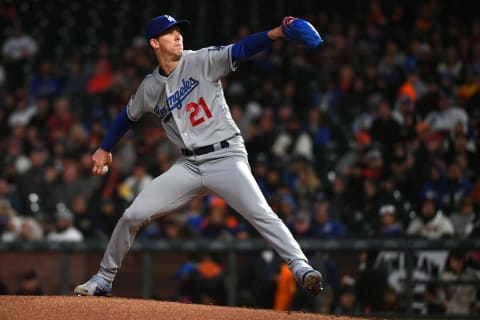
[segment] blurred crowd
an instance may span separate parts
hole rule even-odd
[[[223,80],[226,98],[245,139],[254,176],[273,209],[285,222],[296,238],[381,237],[417,236],[431,239],[479,237],[480,233],[480,177],[479,173],[480,91],[480,20],[462,16],[454,2],[434,0],[403,2],[370,0],[353,13],[313,10],[298,14],[314,24],[325,39],[325,46],[314,51],[287,41],[276,41],[268,51],[255,56]],[[98,146],[114,118],[128,101],[145,75],[154,69],[154,59],[141,33],[116,55],[107,39],[98,42],[93,50],[74,50],[60,60],[41,54],[50,44],[38,43],[16,14],[16,3],[8,1],[0,5],[1,47],[0,72],[0,241],[42,240],[53,241],[80,241],[92,239],[108,239],[119,216],[146,184],[170,167],[180,151],[168,142],[160,123],[152,116],[146,116],[115,146],[113,163],[107,175],[98,178],[91,174],[91,155]],[[168,216],[150,223],[139,232],[138,239],[202,237],[217,239],[245,239],[257,237],[257,233],[219,197],[208,195],[194,199]],[[255,284],[257,288],[242,288],[244,302],[264,307],[292,308],[296,301],[302,301],[304,309],[307,298],[298,296],[295,285],[274,254],[265,252],[246,260],[242,284]],[[380,304],[358,300],[363,278],[335,274],[335,262],[323,256],[320,263],[327,272],[327,287],[322,312],[349,314],[368,311],[399,312],[402,307],[398,293],[385,284]],[[195,301],[212,301],[214,295],[201,296],[192,289],[209,287],[193,282],[192,273],[204,273],[213,280],[222,272],[209,255],[194,258],[179,271],[179,279],[185,279],[182,296]],[[479,255],[455,252],[450,255],[442,278],[476,277]],[[436,311],[467,314],[473,311],[476,290],[467,290],[470,304],[459,311],[449,305],[458,292],[454,290],[433,290],[429,301],[439,301]],[[221,40],[230,44],[250,33],[274,26],[264,26],[257,30],[248,25],[240,25],[235,33]],[[368,274],[371,259],[359,258],[359,274]],[[252,297],[252,292],[270,292],[270,295]],[[259,281],[267,276],[272,280],[267,284]]]

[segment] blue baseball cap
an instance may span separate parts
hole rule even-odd
[[[145,29],[145,32],[147,41],[158,36],[160,34],[170,28],[177,25],[181,28],[186,27],[191,25],[190,21],[186,20],[178,20],[169,15],[161,15],[151,19]]]

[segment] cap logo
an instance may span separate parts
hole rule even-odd
[[[177,25],[181,28],[184,26],[190,25],[190,22],[187,20],[182,20],[178,21],[172,16],[166,14],[152,18],[148,24],[145,29],[145,34],[148,41],[152,38],[154,38],[169,28],[173,27]]]

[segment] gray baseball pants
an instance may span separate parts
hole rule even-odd
[[[253,226],[287,263],[296,260],[307,260],[299,245],[283,222],[271,209],[252,175],[247,156],[243,143],[239,141],[228,148],[215,151],[202,156],[180,157],[171,168],[156,178],[139,194],[125,211],[117,223],[109,242],[100,265],[99,274],[112,282],[135,238],[136,233],[141,226],[185,204],[191,199],[206,189],[210,190],[222,198],[235,210],[250,222]]]

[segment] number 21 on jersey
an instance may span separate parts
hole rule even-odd
[[[194,127],[202,123],[207,119],[211,118],[212,114],[208,106],[203,98],[204,97],[201,97],[198,103],[192,102],[188,103],[186,107],[186,111],[191,114],[190,115],[190,121],[192,125],[192,127]]]

